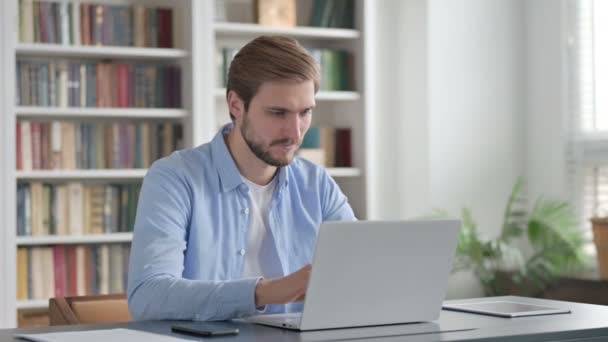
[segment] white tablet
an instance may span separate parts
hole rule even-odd
[[[557,314],[568,313],[572,312],[568,309],[536,305],[518,302],[504,301],[494,301],[492,302],[477,302],[457,304],[444,304],[442,309],[491,315],[510,318],[527,316]]]

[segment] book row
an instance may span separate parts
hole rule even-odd
[[[57,235],[61,236],[91,234],[105,234],[123,232],[132,232],[134,223],[141,184],[84,184],[80,182],[71,182],[64,184],[47,184],[40,182],[17,184],[17,236],[42,236]]]
[[[81,3],[65,1],[43,1],[21,0],[19,4],[19,33],[20,41],[26,43],[46,43],[68,45],[101,45],[173,48],[173,10],[169,8],[146,7],[141,4],[133,5],[106,5],[90,3]]]
[[[100,245],[60,245],[49,247],[30,247],[17,249],[17,300],[45,299],[56,297],[83,295],[98,295],[125,292],[130,248],[128,244],[104,244]]]
[[[104,122],[86,123],[63,121],[42,122],[25,120],[19,120],[16,125],[16,146],[17,170],[81,169],[117,169],[148,168],[154,160],[168,155],[173,151],[184,147],[182,124],[173,122],[121,122],[108,123]]]
[[[77,107],[124,107],[151,108],[179,108],[181,104],[181,72],[179,66],[171,64],[100,62],[86,62],[61,60],[51,61],[18,60],[17,65],[17,81],[16,104],[24,106]]]
[[[311,127],[307,132],[302,143],[301,148],[298,152],[299,156],[314,162],[325,167],[353,167],[352,156],[351,128],[319,127]]]

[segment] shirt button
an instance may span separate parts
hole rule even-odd
[[[245,249],[240,249],[238,252],[239,255],[243,256],[245,253]]]
[[[244,208],[242,211],[244,215],[248,215],[249,213],[249,208]]]

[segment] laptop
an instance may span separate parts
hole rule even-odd
[[[438,319],[447,288],[448,276],[451,270],[460,228],[460,220],[428,220],[424,221],[379,221],[325,222],[321,224],[312,265],[312,269],[302,313],[271,314],[251,316],[245,320],[254,323],[301,331],[353,327],[357,327],[432,321]]]

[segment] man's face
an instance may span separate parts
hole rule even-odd
[[[242,135],[245,141],[256,156],[267,164],[279,167],[288,165],[293,159],[311,122],[312,110],[315,105],[315,96],[314,85],[312,81],[298,82],[266,82],[261,85],[251,102],[248,111],[238,118]]]

